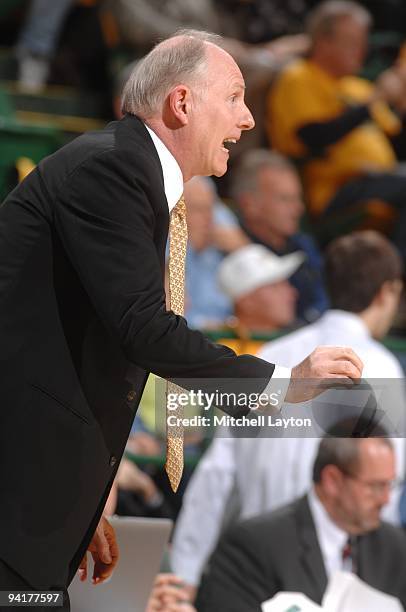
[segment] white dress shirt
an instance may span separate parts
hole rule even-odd
[[[310,489],[312,469],[319,443],[319,437],[289,437],[288,431],[284,437],[247,439],[217,436],[196,469],[186,490],[181,511],[175,529],[172,551],[172,569],[188,583],[197,585],[207,559],[216,545],[222,526],[226,522],[232,505],[236,516],[244,518],[272,510],[281,505],[289,503]],[[404,377],[399,363],[392,353],[371,337],[364,323],[357,315],[337,310],[330,310],[315,323],[263,346],[258,355],[269,361],[291,367],[302,360],[319,345],[343,345],[353,347],[364,363],[364,374],[373,385],[374,378],[393,378],[395,394],[399,396],[392,401],[401,405],[404,415],[406,403],[403,391]],[[383,519],[399,525],[399,491],[393,491],[391,500],[382,513]],[[397,475],[403,478],[406,451],[404,439],[400,437],[392,440],[396,453]],[[296,414],[300,414],[301,406],[296,404]]]
[[[337,526],[332,520],[317,495],[316,492],[312,486],[307,496],[310,509],[315,526],[317,536],[328,580],[335,571],[343,571],[344,567],[342,553],[348,539],[348,534]]]
[[[183,192],[184,185],[182,171],[176,159],[158,136],[145,124],[144,124],[154,144],[160,160],[163,174],[165,195],[168,203],[169,213],[171,211],[179,200]]]

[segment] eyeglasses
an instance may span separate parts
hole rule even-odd
[[[345,477],[356,481],[365,486],[369,490],[372,495],[376,496],[380,496],[388,491],[392,491],[405,485],[406,481],[403,479],[398,478],[396,479],[385,481],[367,481],[360,478],[350,473],[344,472],[343,473]]]

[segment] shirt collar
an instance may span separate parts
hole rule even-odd
[[[366,338],[370,338],[371,335],[366,325],[359,315],[347,311],[336,309],[330,309],[323,314],[320,320],[323,324],[332,329],[343,328],[348,332],[352,332],[354,336],[359,337],[362,335]]]
[[[340,528],[333,522],[319,498],[313,486],[308,493],[308,499],[309,505],[315,526],[319,542],[320,547],[325,558],[335,554],[338,551],[342,551],[343,548],[348,538],[348,534]]]
[[[179,165],[175,158],[166,146],[153,130],[152,130],[145,124],[144,124],[147,130],[150,135],[158,154],[162,168],[164,181],[164,188],[170,213],[180,198],[183,192],[183,176]]]

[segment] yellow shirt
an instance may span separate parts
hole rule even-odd
[[[232,349],[237,355],[241,355],[246,354],[256,355],[259,350],[265,342],[264,340],[258,340],[239,338],[220,338],[219,343],[228,347]]]
[[[343,113],[350,104],[362,104],[368,100],[373,90],[373,85],[364,79],[353,77],[334,78],[309,60],[300,59],[288,65],[278,78],[269,95],[267,107],[267,129],[273,148],[291,157],[299,159],[307,157],[310,153],[297,135],[298,130],[309,123],[329,121]],[[322,212],[339,187],[352,178],[359,176],[369,170],[389,170],[394,167],[396,160],[392,146],[386,134],[396,134],[400,129],[400,121],[384,103],[376,103],[372,110],[373,120],[366,122],[355,128],[341,139],[327,148],[323,157],[304,162],[303,175],[305,190],[311,213],[316,214]]]

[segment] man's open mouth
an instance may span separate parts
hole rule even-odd
[[[234,138],[228,138],[224,140],[223,141],[223,150],[229,152],[230,149],[232,144],[236,144],[237,142],[238,141]]]

